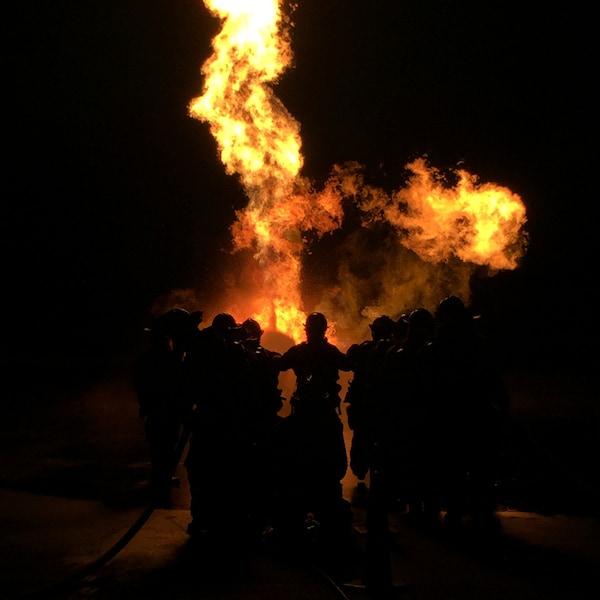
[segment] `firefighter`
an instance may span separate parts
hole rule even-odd
[[[187,530],[192,537],[205,543],[214,551],[225,550],[230,547],[240,547],[236,540],[244,540],[245,529],[249,528],[249,517],[246,505],[239,500],[239,489],[247,489],[248,477],[247,393],[250,386],[250,366],[247,350],[243,343],[244,330],[230,313],[219,313],[214,318],[210,326],[202,329],[188,355],[188,392],[192,409],[190,417],[191,436],[185,462],[191,494],[190,512],[192,518]]]
[[[250,387],[246,390],[249,406],[247,426],[249,455],[249,469],[252,474],[252,493],[248,495],[249,510],[258,542],[261,538],[262,534],[270,525],[276,498],[276,475],[275,468],[276,462],[275,443],[277,428],[282,418],[279,414],[285,402],[279,384],[279,373],[277,361],[282,354],[266,348],[262,344],[263,331],[257,320],[248,317],[242,324],[246,334],[242,342],[247,347],[250,366]]]
[[[381,436],[386,448],[387,466],[387,491],[391,505],[408,511],[409,515],[424,523],[435,522],[439,515],[438,493],[434,482],[429,475],[431,462],[436,460],[435,452],[436,444],[431,439],[431,423],[432,417],[426,395],[425,372],[421,350],[432,340],[435,327],[434,315],[426,308],[421,307],[411,311],[406,318],[407,328],[403,343],[396,345],[386,354],[382,369],[385,408],[380,421]]]
[[[315,534],[315,523],[319,523],[320,540],[324,542],[335,541],[342,535],[350,532],[352,517],[350,505],[343,497],[341,482],[347,471],[347,458],[340,412],[340,395],[339,372],[352,370],[350,360],[338,347],[328,341],[326,334],[328,325],[326,317],[320,311],[309,314],[305,322],[306,341],[293,346],[283,353],[278,362],[280,371],[292,369],[297,379],[291,401],[291,412],[281,423],[278,429],[278,506],[280,510],[275,519],[276,530],[290,542],[305,534],[304,523],[310,523],[311,532]]]
[[[184,309],[175,308],[156,318],[149,330],[150,336],[150,344],[136,359],[133,366],[133,382],[139,404],[139,415],[144,421],[146,438],[149,444],[151,468],[151,485],[154,495],[154,502],[157,507],[169,507],[171,502],[171,491],[172,477],[175,469],[176,449],[183,431],[184,411],[184,361],[189,342],[202,319],[202,312],[190,313]]]
[[[509,413],[509,398],[500,374],[496,358],[490,347],[489,340],[476,329],[476,321],[458,296],[448,296],[441,301],[436,311],[436,332],[433,340],[424,347],[430,396],[436,420],[432,427],[437,443],[437,462],[443,502],[446,512],[444,523],[451,531],[469,521],[480,530],[497,530],[495,487],[500,451]]]
[[[371,339],[350,346],[347,351],[347,355],[352,364],[353,377],[349,384],[345,399],[348,426],[353,431],[350,452],[350,467],[354,475],[360,480],[364,480],[369,470],[369,455],[373,440],[373,408],[371,400],[378,393],[377,389],[380,383],[379,376],[379,369],[383,362],[383,358],[390,344],[396,327],[395,321],[387,315],[378,316],[369,326],[371,331]]]

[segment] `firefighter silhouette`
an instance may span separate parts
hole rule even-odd
[[[185,399],[184,360],[189,343],[202,319],[202,312],[190,313],[184,309],[175,308],[156,318],[149,329],[150,337],[150,344],[135,360],[132,374],[134,387],[139,403],[139,414],[144,420],[146,436],[149,445],[151,466],[151,480],[156,506],[169,507],[171,500],[171,482],[175,467],[175,452],[182,433],[185,416]]]
[[[347,472],[347,458],[340,412],[340,395],[339,372],[351,370],[351,364],[347,356],[326,338],[328,323],[323,313],[316,312],[308,315],[305,324],[306,340],[288,349],[278,361],[280,371],[292,369],[297,379],[291,401],[291,413],[279,425],[277,438],[278,460],[277,470],[278,494],[277,510],[274,518],[275,530],[287,541],[296,541],[307,533],[306,523],[311,523],[311,533],[315,533],[315,523],[319,524],[319,538],[324,543],[339,541],[344,534],[350,532],[352,516],[349,503],[343,498],[341,481]]]

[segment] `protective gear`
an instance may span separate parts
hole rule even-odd
[[[259,340],[264,332],[261,328],[259,323],[255,319],[249,318],[242,323],[242,327],[247,331],[247,339]]]
[[[430,311],[424,308],[417,308],[410,313],[408,317],[408,325],[412,328],[418,327],[422,329],[433,328],[434,324],[434,317]]]
[[[328,325],[326,318],[322,313],[318,312],[314,312],[309,314],[306,320],[305,325],[305,330],[310,331],[316,333],[324,334],[327,329]]]
[[[376,318],[369,326],[371,330],[372,334],[374,338],[379,339],[388,338],[392,336],[396,324],[392,318],[386,315],[383,315]]]
[[[466,319],[468,315],[466,307],[463,301],[458,297],[450,294],[439,303],[435,316],[436,319],[440,325],[444,325],[452,323],[458,323]]]
[[[232,329],[238,327],[234,317],[228,313],[218,313],[214,318],[211,326],[216,330],[223,334],[227,332],[227,330]]]

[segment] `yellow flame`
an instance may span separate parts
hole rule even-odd
[[[261,321],[297,339],[301,334],[304,317],[299,308],[302,304],[299,292],[301,249],[281,232],[290,228],[291,222],[281,211],[281,207],[291,196],[303,162],[298,124],[275,95],[270,86],[290,64],[292,55],[278,0],[204,0],[208,9],[223,22],[222,30],[213,41],[214,53],[203,66],[204,84],[203,94],[190,103],[189,110],[192,116],[209,123],[210,129],[218,144],[221,159],[228,173],[239,175],[249,197],[248,208],[240,213],[232,229],[237,249],[251,247],[256,250],[256,259],[265,263],[264,276],[265,309],[260,316]]]
[[[209,123],[211,132],[218,142],[221,159],[228,173],[238,173],[247,189],[262,185],[266,179],[273,178],[284,182],[287,189],[302,167],[299,126],[269,87],[290,64],[292,55],[287,36],[280,33],[281,15],[278,0],[205,0],[206,5],[212,13],[223,21],[223,28],[213,41],[214,54],[204,64],[202,70],[205,79],[203,94],[190,103],[189,110],[192,116]]]
[[[406,215],[395,207],[386,211],[390,222],[408,232],[403,243],[418,254],[424,261],[446,261],[452,254],[465,261],[480,265],[488,265],[495,269],[514,269],[522,253],[521,229],[525,222],[525,208],[519,196],[506,188],[492,183],[478,184],[477,177],[462,170],[456,171],[460,181],[453,189],[441,185],[437,171],[428,167],[424,159],[418,159],[407,166],[414,174],[407,188],[397,191],[395,200],[407,207]]]

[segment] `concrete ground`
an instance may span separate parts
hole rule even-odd
[[[149,471],[142,425],[137,416],[137,407],[127,379],[107,380],[87,390],[48,392],[44,389],[30,389],[0,431],[0,599],[48,598],[111,600],[122,598],[243,598],[280,599],[361,598],[375,595],[361,584],[365,561],[364,506],[358,499],[357,481],[349,474],[344,481],[344,493],[353,504],[356,535],[341,570],[327,570],[329,562],[315,562],[308,556],[291,556],[267,546],[241,564],[231,556],[216,560],[210,549],[193,546],[185,530],[189,517],[189,494],[184,470],[179,466],[180,487],[173,490],[173,509],[146,511],[149,496],[146,484]],[[466,534],[452,538],[439,530],[423,530],[401,513],[388,515],[391,534],[390,560],[393,582],[389,595],[418,600],[593,598],[600,582],[600,523],[590,490],[576,488],[583,469],[570,477],[557,464],[550,484],[542,471],[530,474],[534,460],[521,457],[519,473],[528,472],[527,482],[512,486],[524,495],[512,506],[502,506],[498,514],[502,525],[500,535],[487,539]],[[555,488],[572,499],[567,504],[557,491],[555,508],[547,497]],[[529,493],[541,487],[547,500],[536,509],[537,497]],[[515,499],[515,490],[508,491],[507,499]],[[569,431],[580,418],[569,420]],[[548,433],[538,432],[537,442]]]

